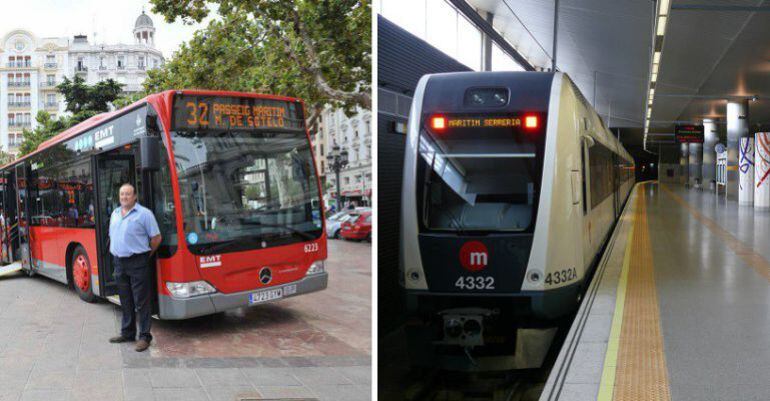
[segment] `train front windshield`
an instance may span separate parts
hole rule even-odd
[[[223,99],[207,100],[206,113],[212,113],[207,127],[195,129],[177,129],[171,133],[183,211],[184,233],[188,246],[194,253],[208,254],[261,248],[311,240],[321,237],[322,227],[320,199],[310,146],[300,117],[294,124],[275,118],[258,120],[256,113],[255,99],[241,99],[232,101],[215,112],[218,102],[224,103]],[[240,113],[238,119],[250,122],[228,121],[233,113]],[[276,106],[290,115],[295,112],[282,104]]]
[[[540,183],[542,160],[542,130],[525,131],[516,125],[522,123],[520,118],[480,118],[460,116],[441,117],[443,122],[442,128],[436,129],[430,120],[421,133],[419,141],[417,192],[422,199],[421,222],[424,231],[494,231],[527,232],[533,230]]]

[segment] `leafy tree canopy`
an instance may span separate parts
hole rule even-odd
[[[57,87],[58,91],[64,96],[67,104],[66,110],[75,114],[88,110],[99,112],[105,112],[109,111],[109,104],[119,98],[121,94],[123,85],[111,79],[101,81],[92,86],[87,85],[81,76],[77,75],[72,81],[68,77],[64,77],[63,81]]]
[[[216,12],[219,17],[211,21],[205,29],[199,30],[189,42],[181,46],[174,56],[163,68],[149,71],[144,86],[147,93],[169,89],[198,88],[249,91],[280,94],[304,99],[313,112],[311,116],[316,117],[326,103],[343,109],[350,114],[356,106],[371,109],[370,81],[371,77],[371,39],[370,0],[210,0],[151,0],[155,11],[163,15],[169,23],[179,18],[186,23],[200,22],[210,14]]]

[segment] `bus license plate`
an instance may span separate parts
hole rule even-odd
[[[265,290],[250,294],[249,299],[249,304],[253,304],[260,303],[282,298],[283,296],[283,288],[277,288],[273,289]]]

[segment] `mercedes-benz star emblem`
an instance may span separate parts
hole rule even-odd
[[[261,283],[265,285],[270,283],[272,279],[272,273],[270,268],[268,267],[263,267],[259,272],[259,278]]]

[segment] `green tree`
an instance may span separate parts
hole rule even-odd
[[[63,95],[67,104],[66,110],[76,115],[84,111],[103,112],[107,112],[111,103],[120,97],[123,85],[111,79],[101,81],[92,86],[87,85],[81,76],[76,75],[73,81],[66,77],[63,80],[57,87],[58,91]]]
[[[0,166],[7,164],[13,161],[14,159],[13,155],[4,151],[0,150]]]
[[[36,114],[36,120],[37,124],[34,130],[23,129],[23,140],[19,148],[19,155],[22,156],[33,152],[39,145],[39,144],[52,137],[57,133],[62,131],[69,127],[71,118],[66,116],[63,116],[57,119],[52,118],[48,112],[41,110]]]
[[[343,109],[350,114],[356,106],[371,109],[370,81],[371,77],[371,9],[369,0],[283,0],[151,0],[155,11],[161,13],[169,23],[179,18],[186,23],[200,22],[216,9],[221,18],[211,21],[205,29],[199,30],[189,42],[181,46],[172,59],[160,69],[150,70],[144,83],[145,91],[149,93],[168,89],[195,88],[252,91],[280,94],[303,98],[311,109],[310,121],[314,121],[326,103]]]
[[[23,130],[23,140],[19,148],[20,157],[32,152],[43,142],[61,132],[95,115],[109,111],[110,104],[120,98],[122,85],[111,79],[99,82],[92,86],[87,85],[81,76],[76,76],[72,81],[65,77],[62,83],[57,86],[58,91],[63,95],[67,104],[66,110],[72,113],[71,117],[66,115],[52,118],[50,114],[44,111],[39,111],[36,116],[36,126],[34,130]]]

